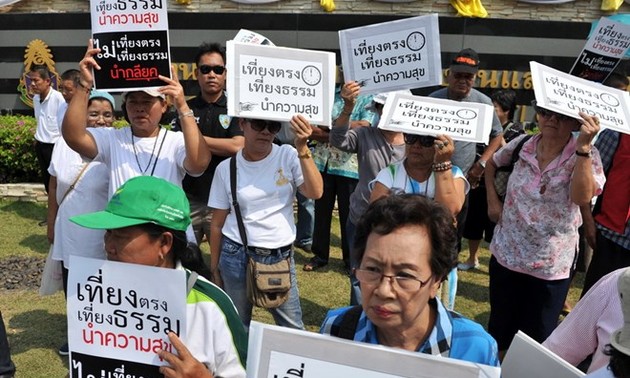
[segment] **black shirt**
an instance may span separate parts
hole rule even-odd
[[[242,136],[243,134],[238,124],[238,120],[235,116],[232,120],[227,114],[227,99],[224,93],[215,103],[208,103],[200,96],[194,97],[187,102],[190,108],[194,113],[199,128],[203,136],[218,138],[231,138],[235,136]],[[183,190],[193,199],[207,204],[212,180],[217,166],[222,161],[230,156],[221,156],[213,154],[210,162],[204,173],[198,177],[194,177],[186,175],[182,182]]]

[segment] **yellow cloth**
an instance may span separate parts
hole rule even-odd
[[[488,14],[481,2],[481,0],[450,0],[451,5],[455,8],[460,16],[469,17],[475,17],[484,18],[488,16]]]
[[[603,11],[612,12],[617,11],[623,3],[623,0],[602,0],[601,10]]]
[[[323,9],[327,12],[333,12],[336,8],[336,4],[335,6],[334,0],[320,0],[320,4]]]

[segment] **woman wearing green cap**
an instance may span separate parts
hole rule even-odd
[[[88,228],[105,229],[105,249],[108,260],[165,268],[185,270],[188,276],[193,270],[207,277],[209,273],[199,255],[187,247],[186,230],[191,223],[189,204],[182,189],[162,179],[149,176],[141,176],[130,179],[118,189],[103,211],[72,217],[71,221]],[[246,360],[247,336],[233,304],[224,292],[205,278],[200,276],[187,296],[187,309],[186,338],[181,340],[173,333],[169,333],[169,339],[177,351],[177,355],[164,351],[159,352],[160,357],[170,364],[159,369],[167,377],[245,377],[244,365]]]

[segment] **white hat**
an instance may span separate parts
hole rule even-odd
[[[136,92],[143,92],[153,97],[158,97],[162,99],[166,98],[164,94],[159,92],[158,89],[154,88],[146,88],[148,89],[144,89],[136,91],[132,91],[124,92],[122,96],[123,97],[123,101],[126,101],[128,94]]]
[[[624,317],[624,326],[620,329],[614,332],[611,336],[611,345],[623,354],[630,356],[630,268],[628,268],[619,276],[618,283],[618,290],[621,303],[621,306]]]

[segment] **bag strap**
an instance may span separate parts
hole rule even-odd
[[[356,305],[351,308],[346,312],[342,315],[343,317],[339,326],[338,329],[332,329],[330,333],[334,336],[348,340],[353,340],[356,330],[357,325],[362,312],[362,306]]]
[[[237,177],[236,160],[236,156],[230,158],[230,185],[232,197],[232,203],[237,221],[238,226],[242,244],[246,248],[248,247],[246,232],[243,221],[242,216],[239,205],[237,199],[237,190],[236,183]]]
[[[90,163],[84,163],[84,164],[81,170],[73,182],[66,191],[61,199],[58,203],[58,206],[60,206],[67,196],[75,187],[77,183],[87,168],[89,164]]]
[[[511,159],[511,164],[512,170],[514,166],[519,159],[519,155],[523,145],[534,135],[528,134],[519,141],[512,154]]]

